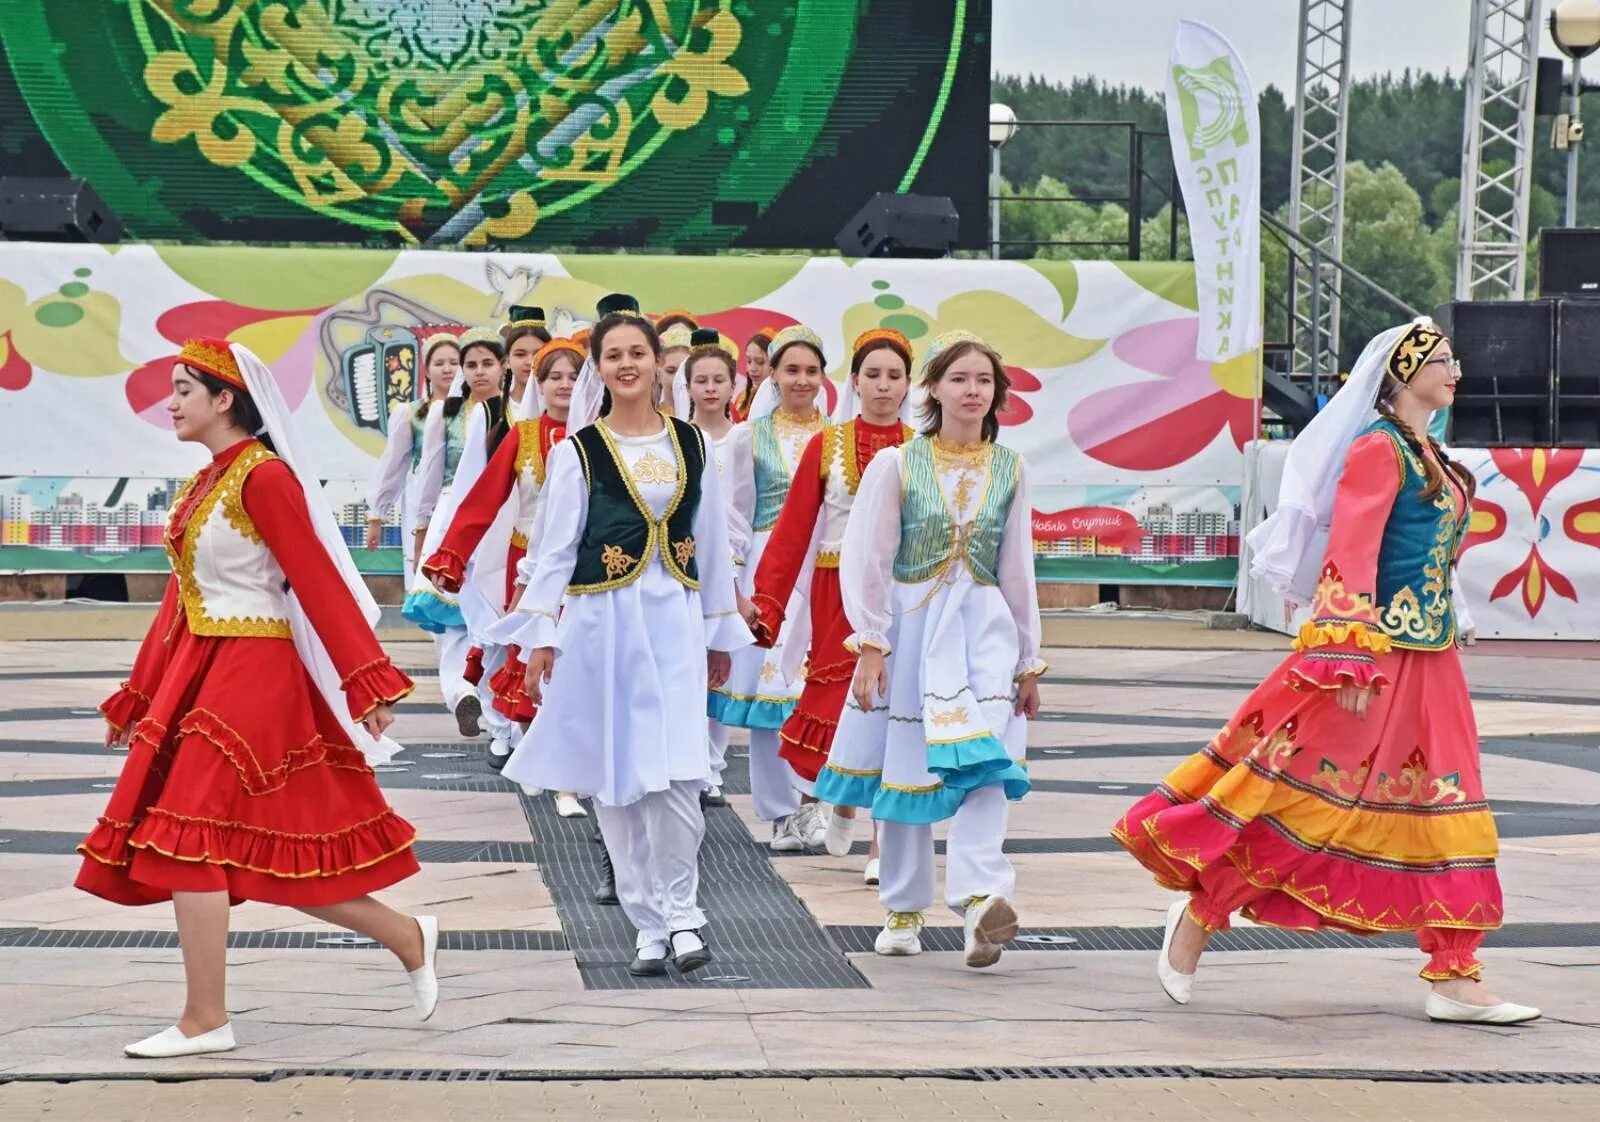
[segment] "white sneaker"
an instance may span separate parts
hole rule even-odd
[[[786,816],[773,822],[773,835],[768,847],[774,852],[799,852],[804,850],[805,844],[795,822],[795,816]]]
[[[842,816],[835,807],[830,816],[823,840],[823,846],[831,856],[842,858],[848,856],[852,845],[855,826],[855,818]]]
[[[588,812],[574,795],[567,793],[558,793],[555,800],[556,811],[561,818],[582,818],[588,816]]]
[[[796,828],[807,849],[821,849],[824,845],[830,823],[830,816],[821,803],[804,804],[795,817]]]
[[[906,913],[889,912],[885,925],[875,938],[874,951],[881,956],[911,956],[922,953],[919,933],[924,923],[924,915],[919,912]]]
[[[992,965],[1000,959],[1005,943],[1015,937],[1018,929],[1017,915],[1009,901],[1004,896],[990,896],[967,906],[965,918],[965,965],[975,968],[982,968]]]
[[[866,886],[878,886],[880,882],[880,858],[871,858],[867,862],[863,872],[863,881]]]
[[[1195,974],[1178,972],[1171,966],[1168,955],[1171,943],[1178,926],[1184,915],[1188,902],[1186,898],[1174,902],[1168,909],[1163,940],[1157,963],[1158,980],[1166,993],[1176,1004],[1185,1005],[1190,1001]]]
[[[1540,1009],[1504,1001],[1492,1006],[1475,1005],[1457,1001],[1432,990],[1426,999],[1425,1012],[1430,1020],[1444,1022],[1503,1025],[1516,1024],[1534,1020],[1542,1016]]]
[[[525,784],[519,784],[522,793],[529,798],[538,798],[544,794],[544,788],[537,786]]]
[[[130,1045],[125,1046],[124,1051],[127,1056],[138,1058],[168,1058],[231,1051],[236,1045],[230,1021],[214,1030],[187,1038],[176,1025]]]
[[[422,966],[408,973],[413,995],[414,1009],[420,1021],[426,1021],[434,1014],[439,998],[436,965],[439,930],[437,917],[431,916],[418,916],[414,919],[422,932],[424,961]]]

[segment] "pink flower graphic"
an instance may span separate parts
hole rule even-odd
[[[1068,429],[1073,440],[1087,455],[1108,465],[1134,471],[1153,471],[1169,468],[1197,456],[1225,429],[1239,449],[1254,435],[1256,410],[1254,392],[1255,356],[1250,353],[1217,365],[1195,358],[1199,319],[1188,316],[1132,328],[1113,341],[1113,352],[1122,362],[1157,377],[1101,391],[1080,402],[1068,414]]]

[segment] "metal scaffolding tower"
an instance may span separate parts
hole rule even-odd
[[[1520,299],[1524,297],[1531,182],[1535,139],[1534,102],[1542,0],[1473,0],[1466,101],[1455,295],[1460,300]]]
[[[1350,20],[1355,0],[1300,0],[1297,70],[1298,91],[1295,103],[1290,212],[1290,227],[1311,243],[1310,256],[1293,264],[1292,330],[1294,346],[1293,371],[1310,375],[1316,384],[1335,376],[1338,366],[1341,286],[1339,270],[1331,263],[1340,259],[1342,248],[1350,55]]]

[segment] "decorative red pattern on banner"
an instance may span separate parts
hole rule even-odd
[[[1583,458],[1583,450],[1574,448],[1554,449],[1521,449],[1499,448],[1491,451],[1491,457],[1500,470],[1527,495],[1533,514],[1537,519],[1544,501],[1554,486],[1577,470]]]
[[[1493,542],[1504,536],[1507,526],[1507,512],[1502,506],[1481,497],[1476,497],[1473,502],[1468,531],[1461,549],[1462,555],[1475,546]]]
[[[1570,580],[1544,562],[1536,546],[1531,548],[1528,556],[1519,567],[1502,577],[1492,590],[1490,600],[1502,599],[1520,586],[1522,602],[1530,618],[1536,618],[1546,598],[1547,591],[1577,603],[1577,592]]]
[[[1570,507],[1563,520],[1563,527],[1568,537],[1573,540],[1592,547],[1600,548],[1600,498]]]
[[[1101,544],[1120,548],[1126,551],[1137,551],[1142,545],[1144,533],[1133,515],[1120,509],[1096,506],[1071,508],[1048,514],[1034,509],[1032,516],[1033,539],[1044,541],[1058,541],[1076,538],[1092,538]]]

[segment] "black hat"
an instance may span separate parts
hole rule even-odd
[[[612,293],[600,299],[597,304],[597,315],[602,318],[608,315],[616,314],[636,316],[641,316],[639,302],[634,296],[623,293]]]
[[[542,307],[529,305],[512,305],[508,311],[509,326],[515,327],[526,326],[535,326],[542,327],[546,325],[546,313]]]
[[[712,346],[719,346],[721,342],[721,336],[716,328],[707,327],[694,330],[691,336],[691,347]]]

